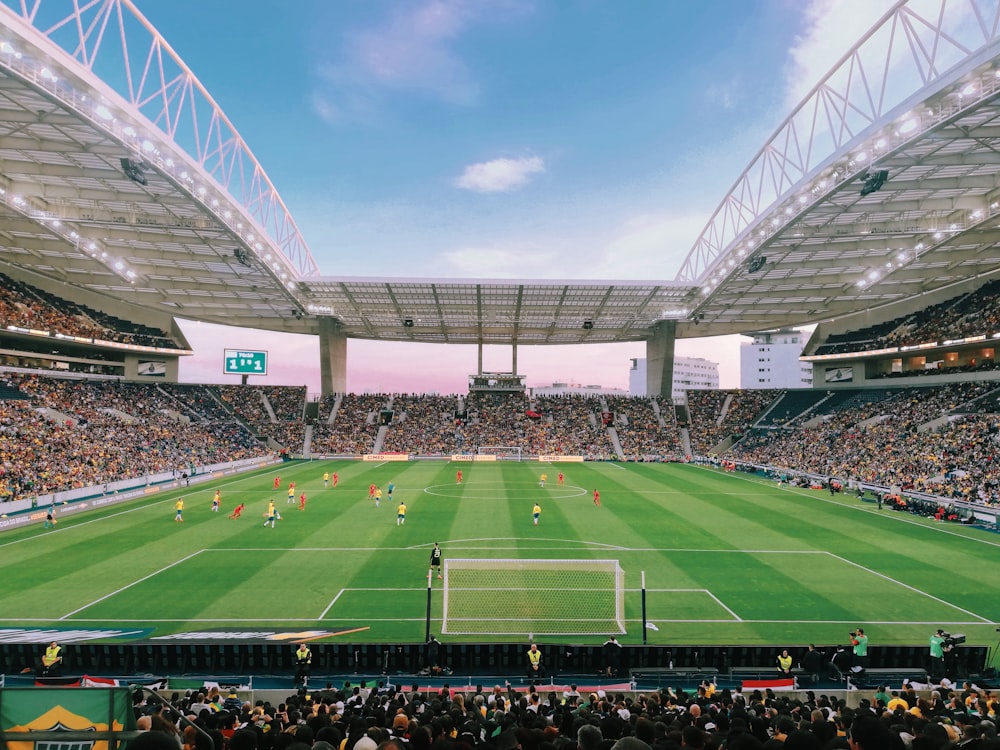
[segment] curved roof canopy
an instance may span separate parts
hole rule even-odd
[[[205,89],[129,0],[101,0],[66,11],[64,2],[0,2],[0,259],[60,283],[112,296],[152,310],[203,321],[296,332],[317,333],[322,316],[336,317],[348,337],[431,342],[557,344],[641,340],[662,320],[675,320],[678,337],[751,331],[819,321],[892,302],[994,272],[1000,267],[1000,0],[940,0],[943,12],[922,16],[901,1],[854,47],[779,128],[726,196],[674,281],[516,281],[340,278],[322,276],[292,218],[258,162]],[[117,65],[112,86],[93,71]]]

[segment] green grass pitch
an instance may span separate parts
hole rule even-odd
[[[413,462],[375,463],[334,461],[285,464],[268,471],[219,479],[185,490],[184,524],[173,522],[176,491],[62,519],[54,530],[37,526],[0,535],[0,626],[153,627],[156,635],[199,630],[366,630],[338,637],[373,642],[423,641],[429,549],[438,540],[446,557],[617,559],[625,572],[625,643],[642,643],[640,580],[645,572],[648,618],[658,629],[645,631],[650,644],[788,644],[844,642],[848,631],[861,624],[876,644],[923,644],[936,627],[966,633],[971,644],[993,645],[1000,612],[1000,535],[883,510],[852,497],[778,486],[760,478],[683,465]],[[367,493],[371,482],[385,489],[391,480],[396,495],[376,508]],[[441,582],[433,578],[432,631],[440,636]],[[309,497],[304,512],[285,502],[290,479]],[[274,498],[282,517],[274,529],[263,527],[267,499]],[[396,504],[401,498],[409,506],[405,526],[396,526]],[[322,472],[339,472],[339,487],[324,489]],[[222,489],[222,512],[210,512],[214,489]],[[227,516],[241,500],[248,509],[238,521]],[[582,643],[604,641],[604,633],[570,638]],[[530,511],[537,500],[542,508],[539,526],[533,525]],[[271,491],[274,475],[281,474],[282,490]],[[593,489],[600,489],[602,507],[593,504]],[[564,487],[554,481],[560,469],[567,475]],[[537,485],[542,471],[550,477],[544,489]],[[454,481],[458,468],[465,474],[461,486]]]

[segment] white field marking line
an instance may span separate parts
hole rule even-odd
[[[620,470],[626,471],[628,470],[621,466],[616,462],[602,462],[603,464],[604,465],[619,469]]]
[[[26,541],[41,539],[56,533],[64,532],[126,514],[152,508],[161,504],[175,501],[177,497],[181,497],[192,493],[178,493],[178,494],[132,508],[120,511],[77,523],[71,523],[61,528],[54,529],[46,533],[1,543],[0,548]],[[217,486],[219,488],[227,487],[257,477],[245,477],[241,479],[236,479]],[[131,502],[141,498],[138,496],[126,502]]]
[[[580,542],[576,540],[543,539],[543,541],[564,542],[601,546],[613,551],[628,552],[657,552],[718,554],[723,553],[752,554],[824,555],[831,554],[823,550],[795,550],[688,548],[632,548],[613,545],[605,545],[595,542]],[[282,553],[307,551],[318,552],[354,551],[362,552],[375,551],[410,551],[430,548],[427,544],[402,547],[359,547],[261,548],[204,548],[202,552],[278,552]],[[537,547],[457,546],[451,546],[450,550],[483,550],[487,551],[516,549],[525,552],[531,552],[536,550],[557,551],[574,551],[575,548],[567,546]],[[520,538],[508,538],[516,542]]]
[[[726,605],[715,595],[710,591],[706,589],[705,593],[714,600],[737,621],[743,622],[742,618],[741,618],[730,608]]]
[[[337,601],[346,589],[342,588],[338,593],[329,603],[317,619],[318,620],[323,620],[327,614]]]
[[[1000,543],[976,536],[961,534],[935,524],[927,524],[914,521],[895,511],[884,513],[879,510],[850,504],[846,502],[838,502],[822,495],[817,495],[818,491],[804,491],[797,488],[787,487],[780,487],[783,491],[816,500],[842,508],[871,514],[876,517],[890,519],[897,522],[904,523],[951,536],[1000,548]],[[770,484],[769,480],[742,476],[731,474],[732,478],[756,484]],[[708,469],[708,467],[697,467],[712,473],[717,473]]]
[[[584,545],[583,550],[592,547],[597,547],[618,550],[626,550],[626,548],[616,545],[583,540],[541,538],[540,541],[559,542],[565,542],[571,544]],[[471,542],[514,541],[523,541],[527,538],[512,537],[502,538],[474,538],[446,540],[439,543],[450,546],[459,545]],[[407,550],[422,549],[429,549],[433,544],[428,543],[402,548]],[[468,547],[458,547],[458,549],[500,549],[498,548]],[[562,549],[564,548],[539,548],[534,547],[530,549]],[[564,549],[569,550],[574,548],[568,547]]]
[[[164,623],[187,622],[218,623],[243,623],[250,622],[273,623],[314,623],[318,621],[314,618],[294,618],[273,617],[269,618],[230,618],[132,619],[77,618],[72,621],[76,624],[89,623],[101,623],[107,625],[138,623]],[[823,625],[856,625],[859,620],[783,620],[749,619],[738,622],[731,619],[646,619],[650,622],[667,623],[697,623],[710,622],[735,625],[756,624],[800,624]],[[979,626],[985,623],[962,621],[869,621],[863,623],[867,625],[880,625],[929,626],[933,625],[966,626]],[[400,618],[339,617],[337,621],[354,622],[425,622],[425,617]],[[17,618],[10,621],[18,623],[51,623],[60,621],[49,618]],[[641,622],[641,618],[625,618],[625,622]],[[441,617],[434,617],[433,620],[440,621]],[[986,623],[993,626],[998,623]]]
[[[157,575],[162,572],[178,565],[204,552],[204,550],[199,550],[179,559],[168,565],[103,596],[58,618],[59,621],[63,621],[77,613],[114,596],[124,591]]]
[[[932,595],[917,588],[855,562],[833,553],[827,552],[828,555],[843,562],[858,568],[878,577],[945,605],[958,611],[979,619],[985,623],[993,624],[991,620]]]

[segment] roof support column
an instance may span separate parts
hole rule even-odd
[[[335,393],[345,393],[347,389],[346,369],[347,357],[347,338],[338,319],[331,317],[319,317],[321,382],[321,395],[325,396]]]
[[[518,373],[517,358],[517,345],[516,340],[512,342],[512,369],[511,374],[516,377]]]
[[[483,370],[483,344],[481,340],[478,343],[478,357],[477,374],[482,376]]]
[[[646,382],[646,395],[672,398],[672,389],[676,325],[676,321],[659,321],[655,326],[652,335],[646,339],[646,357],[647,361]]]

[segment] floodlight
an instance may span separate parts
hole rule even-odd
[[[859,195],[863,197],[877,191],[883,187],[888,178],[888,170],[879,170],[874,172],[866,174],[863,178],[865,181]]]

